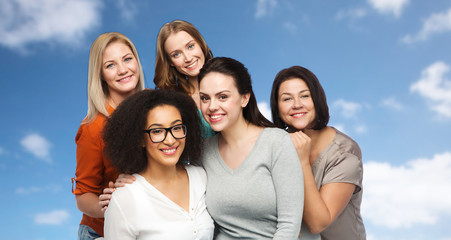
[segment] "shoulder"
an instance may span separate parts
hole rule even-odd
[[[361,159],[362,155],[361,150],[358,144],[350,137],[345,134],[334,128],[335,132],[336,130],[336,135],[333,141],[333,144],[336,145],[336,149],[338,154],[348,154],[353,155],[359,159]]]
[[[112,200],[113,198],[116,202],[121,203],[132,201],[132,199],[136,198],[136,195],[141,193],[145,191],[143,191],[143,186],[142,181],[144,180],[145,181],[141,175],[137,174],[133,174],[137,180],[132,183],[128,184],[127,185],[126,183],[124,187],[117,188],[112,195]]]
[[[206,183],[207,181],[207,176],[206,172],[203,167],[190,165],[185,167],[186,170],[190,176],[200,180],[201,182]]]
[[[102,114],[98,114],[94,120],[88,123],[84,120],[81,124],[77,133],[76,140],[77,141],[85,137],[97,137],[101,135],[101,133],[106,121],[106,117]]]
[[[264,129],[261,136],[262,141],[270,143],[280,143],[280,141],[285,141],[290,140],[290,138],[289,134],[285,131],[281,129],[277,128],[267,127],[268,128],[264,128]]]

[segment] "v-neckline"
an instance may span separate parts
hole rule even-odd
[[[241,164],[234,169],[233,169],[229,166],[227,164],[222,157],[219,150],[219,137],[218,133],[215,137],[216,137],[215,150],[216,158],[219,162],[220,164],[228,173],[233,175],[239,173],[243,167],[249,160],[248,159],[254,154],[256,147],[258,144],[260,140],[266,129],[265,127],[260,133],[255,142],[254,145],[249,153],[241,163]]]
[[[168,197],[151,184],[145,179],[145,177],[137,173],[136,175],[138,175],[144,183],[150,190],[154,192],[161,198],[170,205],[172,205],[172,207],[180,209],[189,214],[190,214],[192,207],[192,195],[193,193],[192,188],[192,184],[190,171],[186,168],[184,168],[186,172],[188,177],[189,189],[189,198],[188,211],[184,208],[178,204],[173,201]]]

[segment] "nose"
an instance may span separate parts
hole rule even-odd
[[[192,57],[190,53],[188,51],[184,53],[185,57],[185,62],[191,62],[192,61]]]
[[[175,143],[176,139],[173,136],[169,130],[166,133],[166,137],[164,141],[163,141],[166,145],[171,146]]]
[[[209,104],[208,108],[210,112],[214,112],[218,109],[218,105],[215,99],[211,99],[209,103]]]
[[[118,68],[116,69],[118,69],[118,73],[119,75],[123,75],[123,74],[127,73],[128,69],[126,65],[122,63],[120,64],[118,64]]]
[[[296,109],[301,108],[303,105],[301,100],[297,98],[295,98],[293,104],[293,106],[292,107]]]

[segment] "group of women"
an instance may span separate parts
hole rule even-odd
[[[362,165],[360,148],[353,140],[328,124],[329,116],[325,93],[315,75],[303,67],[295,66],[282,70],[275,78],[271,94],[272,123],[260,113],[247,69],[241,62],[225,57],[214,57],[202,36],[194,26],[185,21],[177,20],[163,25],[157,37],[155,72],[154,82],[157,90],[144,89],[144,78],[138,54],[132,42],[121,33],[106,33],[99,36],[91,47],[88,82],[88,113],[76,134],[77,160],[75,194],[77,206],[84,214],[79,229],[79,239],[160,239],[366,239],[365,231],[360,212],[362,193]]]

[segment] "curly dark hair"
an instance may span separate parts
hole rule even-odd
[[[186,142],[184,150],[177,164],[178,166],[187,162],[194,165],[199,165],[202,148],[201,123],[196,105],[191,97],[186,94],[170,90],[152,90],[148,89],[139,92],[129,97],[120,104],[107,121],[103,131],[103,138],[105,145],[104,151],[106,156],[117,169],[121,172],[130,174],[142,172],[147,167],[148,161],[145,148],[143,148],[143,137],[148,137],[144,132],[146,125],[149,111],[159,106],[166,105],[174,106],[181,114],[183,124],[187,126]]]

